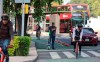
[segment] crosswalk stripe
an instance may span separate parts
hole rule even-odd
[[[89,55],[81,51],[81,56],[84,57],[91,57]]]
[[[49,52],[52,58],[53,59],[57,59],[62,58],[56,53],[58,52]]]
[[[100,53],[100,50],[98,50],[99,51]]]
[[[100,53],[93,51],[86,51],[96,56],[100,56]]]
[[[75,58],[75,56],[70,52],[62,52],[69,58]]]

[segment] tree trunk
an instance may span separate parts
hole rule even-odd
[[[16,34],[19,36],[21,36],[22,24],[22,16],[21,15],[17,15],[16,20],[16,29],[15,30],[17,31],[14,31],[18,33]],[[27,34],[26,32],[27,28],[27,24],[28,14],[25,14],[24,25],[24,34],[26,37]]]

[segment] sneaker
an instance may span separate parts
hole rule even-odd
[[[79,51],[79,55],[81,55],[81,51]]]
[[[54,50],[55,50],[55,48],[51,48]]]

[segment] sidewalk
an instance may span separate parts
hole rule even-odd
[[[34,62],[37,58],[38,55],[35,47],[35,43],[33,41],[30,46],[29,52],[29,56],[10,56],[10,61],[8,62]]]

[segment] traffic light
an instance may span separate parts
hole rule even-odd
[[[28,4],[25,4],[25,14],[28,14]]]
[[[29,12],[28,6],[29,8],[28,4],[25,4],[24,7],[24,14],[28,14]],[[22,7],[22,6],[21,5],[21,7]]]

